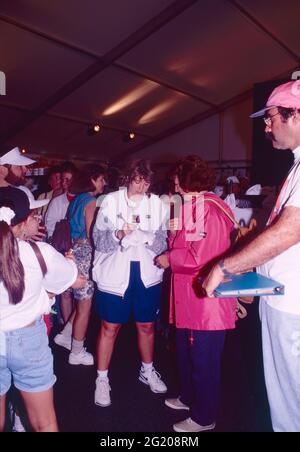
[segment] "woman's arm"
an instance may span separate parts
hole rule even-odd
[[[154,239],[151,245],[146,245],[146,248],[154,252],[156,254],[154,255],[159,255],[166,251],[167,247],[167,231],[160,227],[160,229],[155,232],[154,235]]]
[[[94,220],[95,213],[96,209],[96,200],[91,200],[86,206],[84,210],[85,223],[87,238],[90,239],[91,239],[91,227]]]

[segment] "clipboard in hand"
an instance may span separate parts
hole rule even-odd
[[[237,297],[241,296],[245,297],[258,296],[263,296],[284,295],[284,285],[278,282],[254,272],[249,272],[239,275],[232,275],[229,280],[229,277],[217,287],[214,292],[214,296],[223,298],[226,297]]]

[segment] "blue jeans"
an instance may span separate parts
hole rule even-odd
[[[277,432],[300,432],[300,315],[294,315],[280,311],[270,307],[263,299],[260,303],[260,314],[262,325],[263,354],[265,378],[270,408],[273,428]]]
[[[190,418],[199,424],[204,426],[209,425],[216,421],[219,407],[221,371],[221,357],[225,340],[226,331],[199,331],[184,329],[176,329],[177,358],[180,383],[180,400],[190,407]],[[193,343],[189,340],[192,332]]]

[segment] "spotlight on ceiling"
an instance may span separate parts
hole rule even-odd
[[[136,136],[134,132],[126,132],[123,136],[123,141],[126,142],[132,141],[135,137]]]
[[[94,125],[90,125],[87,130],[87,134],[90,135],[94,135],[100,132],[101,128],[100,124],[92,124]]]

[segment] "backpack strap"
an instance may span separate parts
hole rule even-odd
[[[30,245],[34,252],[39,263],[43,276],[43,278],[46,274],[48,270],[47,267],[45,260],[38,246],[35,242],[28,241],[27,243]]]
[[[204,200],[205,201],[209,201],[216,205],[230,220],[238,229],[241,229],[241,227],[240,225],[233,217],[219,202],[212,198],[205,197]]]

